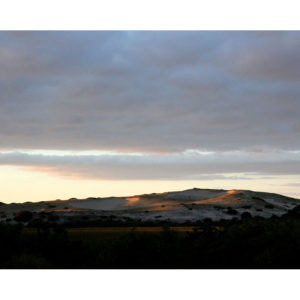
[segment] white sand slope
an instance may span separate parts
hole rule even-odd
[[[160,211],[178,208],[178,209],[188,205],[205,206],[209,205],[232,206],[237,207],[245,205],[252,205],[256,207],[260,207],[271,204],[279,208],[288,209],[292,208],[298,204],[298,200],[280,195],[267,193],[239,190],[192,189],[183,191],[157,194],[151,194],[128,197],[121,197],[117,198],[113,197],[107,198],[95,198],[83,200],[70,201],[69,205],[74,208],[81,208],[88,209],[117,211],[146,209],[151,211],[158,210]]]
[[[13,218],[14,214],[21,210],[29,210],[35,212],[53,212],[58,214],[63,218],[74,216],[91,215],[100,217],[102,216],[113,215],[121,220],[128,218],[144,221],[166,220],[179,223],[189,221],[193,222],[207,218],[214,220],[240,218],[243,213],[248,213],[253,216],[270,217],[273,215],[279,216],[284,214],[295,207],[300,204],[300,200],[276,194],[243,190],[234,190],[200,189],[195,188],[189,190],[174,192],[159,193],[122,197],[95,198],[48,201],[36,203],[11,204],[0,206],[0,214],[4,215],[8,218]]]
[[[196,202],[226,195],[229,191],[221,190],[193,189],[184,191],[176,192],[172,192],[157,194],[140,195],[129,197],[123,197],[97,198],[87,199],[81,200],[69,201],[69,205],[74,208],[79,208],[101,210],[126,210],[139,209],[162,210],[167,210],[171,208],[176,208],[181,207],[181,204],[186,203],[186,204]]]
[[[99,210],[119,210],[123,209],[124,205],[126,205],[127,201],[125,198],[121,198],[112,197],[108,198],[97,198],[82,200],[71,201],[68,203],[71,207],[76,208],[90,209]]]

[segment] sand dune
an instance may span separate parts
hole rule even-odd
[[[195,189],[197,188],[188,190],[176,192],[170,192],[158,194],[151,194],[134,196],[130,197],[110,198],[94,198],[91,200],[88,199],[84,200],[70,201],[69,204],[72,207],[100,210],[127,210],[138,209],[167,210],[177,208],[182,208],[182,206],[191,204],[198,205],[215,205],[234,206],[249,205],[262,206],[267,204],[271,204],[280,208],[291,208],[297,204],[297,199],[291,198],[276,194],[239,190],[233,190]]]
[[[235,217],[240,218],[245,211],[253,216],[269,217],[273,215],[282,215],[291,209],[300,204],[299,200],[276,194],[243,190],[234,190],[200,189],[195,188],[184,191],[148,194],[125,197],[92,198],[82,199],[71,199],[63,201],[45,201],[37,203],[9,204],[0,206],[0,213],[6,216],[6,219],[12,219],[15,213],[21,210],[27,210],[38,213],[43,212],[50,212],[55,213],[63,218],[66,217],[87,215],[100,216],[113,215],[119,219],[126,218],[136,219],[145,221],[166,220],[170,220],[174,222],[195,221],[209,218],[213,220],[224,219],[229,219]]]

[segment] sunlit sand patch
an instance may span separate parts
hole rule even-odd
[[[237,197],[233,198],[227,195],[228,196],[224,196],[208,199],[196,201],[193,201],[193,203],[198,204],[227,204],[225,205],[234,204],[238,204],[245,200],[243,200]]]
[[[236,194],[241,192],[241,190],[236,190],[235,189],[227,191],[227,194]]]
[[[137,204],[140,200],[140,197],[135,197],[135,196],[133,197],[127,197],[126,200],[128,201],[125,205],[125,206],[129,206]]]

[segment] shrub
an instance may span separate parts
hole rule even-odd
[[[59,219],[59,217],[58,216],[53,214],[49,214],[48,217],[48,221],[53,222],[60,220]]]
[[[229,208],[228,208],[226,212],[227,214],[232,215],[237,215],[238,213],[235,209]]]
[[[265,207],[266,208],[272,209],[276,207],[275,206],[271,204],[266,204]]]
[[[211,223],[213,220],[210,218],[207,217],[203,219],[203,222],[206,223]]]
[[[57,205],[48,204],[47,207],[50,208],[55,208],[56,206]]]
[[[252,216],[249,212],[245,212],[241,214],[241,218],[245,219],[246,218],[251,218]]]
[[[31,220],[33,216],[32,212],[28,211],[20,211],[16,213],[14,219],[16,220],[14,221],[23,222],[27,222]]]
[[[222,209],[222,207],[214,205],[213,208],[216,209]]]
[[[245,205],[241,207],[245,209],[250,209],[252,207],[249,205]]]

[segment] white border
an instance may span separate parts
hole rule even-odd
[[[291,30],[300,29],[299,12],[299,1],[291,0],[280,1],[276,0],[249,0],[245,1],[237,0],[187,0],[183,1],[173,0],[154,0],[150,1],[140,0],[111,0],[107,1],[87,0],[83,1],[73,0],[30,0],[24,1],[11,0],[1,3],[0,29],[5,30],[90,30],[130,30],[134,29],[145,30],[234,30]]]
[[[45,300],[62,299],[106,299],[137,299],[141,300],[168,299],[231,299],[243,299],[247,300],[260,299],[298,299],[298,271],[262,270],[258,271],[248,270],[237,271],[219,270],[215,271],[209,270],[200,271],[196,270],[169,270],[151,271],[123,270],[89,271],[67,270],[55,271],[47,270],[41,271],[0,271],[1,289],[1,295],[3,299],[20,299],[24,300],[41,299]]]
[[[5,30],[130,30],[235,30],[300,30],[299,6],[298,1],[261,1],[256,0],[248,1],[235,0],[219,1],[212,0],[200,1],[153,0],[149,1],[134,0],[120,1],[113,0],[107,1],[64,1],[60,0],[44,1],[31,0],[23,1],[10,0],[1,3],[0,29]],[[7,270],[0,271],[1,293],[2,299],[73,299],[137,299],[141,300],[174,299],[285,299],[291,300],[298,298],[298,271],[277,271],[273,270],[255,271],[226,271],[222,270],[186,271],[167,270],[159,271],[122,271],[118,270],[94,271],[79,271],[73,270],[51,271],[18,271]]]

